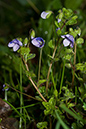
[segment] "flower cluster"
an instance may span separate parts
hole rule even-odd
[[[12,40],[10,43],[9,41],[8,47],[12,47],[14,52],[16,52],[20,47],[21,46],[23,45],[22,42],[17,39]]]

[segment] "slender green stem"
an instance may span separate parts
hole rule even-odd
[[[60,123],[64,129],[69,129],[69,128],[64,122],[59,115],[57,111],[58,110],[55,110],[56,116]]]
[[[6,100],[2,100],[5,102],[16,112],[19,116],[20,118],[21,116],[24,122],[24,118],[23,118],[22,114],[20,114],[18,110],[9,102]]]
[[[77,105],[77,86],[75,86],[75,102]]]
[[[7,84],[6,83],[7,86],[15,91],[28,97],[29,98],[39,101],[42,101],[40,100],[35,98],[25,93],[21,92],[18,90],[14,88]]]
[[[7,100],[7,92],[9,91],[5,90],[5,100]]]
[[[20,91],[22,92],[23,91],[22,82],[22,67],[20,62]],[[23,105],[23,96],[20,92],[20,107],[24,106]],[[20,121],[19,128],[21,129],[22,127],[22,117],[20,117]],[[22,107],[20,110],[20,114],[22,114]]]
[[[59,94],[61,94],[61,91],[63,82],[64,76],[65,66],[65,62],[64,60],[63,68],[61,81],[60,85],[60,89]]]
[[[34,10],[35,12],[39,14],[41,12],[39,10],[31,0],[27,0],[27,1]]]
[[[39,83],[40,75],[41,63],[42,53],[42,49],[41,47],[40,53],[39,64],[38,77],[38,83],[37,87],[39,87]]]
[[[48,92],[48,88],[49,78],[50,72],[52,65],[53,62],[51,61],[48,72],[47,76],[46,87],[46,94]],[[54,58],[56,50],[57,50],[57,44],[54,49],[54,51],[52,57],[53,58]]]
[[[76,60],[76,42],[74,45],[74,66],[73,71],[72,84],[72,89],[74,85],[75,72],[75,68]]]

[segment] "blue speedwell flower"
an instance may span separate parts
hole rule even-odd
[[[63,43],[64,46],[66,47],[70,45],[70,47],[72,47],[73,49],[74,43],[74,37],[72,35],[68,34],[67,35],[63,35],[60,37],[64,38]]]
[[[7,88],[5,84],[3,84],[3,88],[2,91],[8,91],[9,90],[8,86]]]
[[[17,39],[12,40],[10,43],[9,41],[8,47],[13,47],[13,51],[16,52],[19,48],[19,47],[23,45],[22,42]]]
[[[43,47],[45,43],[43,39],[40,37],[36,37],[38,38],[33,38],[31,42],[34,46],[41,48]]]

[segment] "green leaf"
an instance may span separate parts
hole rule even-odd
[[[80,36],[81,32],[81,29],[79,27],[78,29],[74,29],[75,33]]]
[[[48,123],[45,121],[43,122],[38,122],[37,124],[37,128],[42,129],[47,129],[47,127]]]
[[[53,40],[50,40],[48,43],[48,45],[49,47],[54,49]]]
[[[70,9],[63,8],[63,14],[66,19],[68,19],[73,15],[73,11]]]
[[[30,49],[25,47],[21,47],[18,51],[22,56],[28,55],[30,51]]]
[[[70,99],[75,97],[75,95],[70,91],[69,90],[67,87],[63,86],[62,89],[66,91],[65,92],[64,95],[66,100]]]
[[[51,15],[53,12],[51,11],[44,11],[49,14],[46,16],[46,19],[48,19]]]
[[[79,81],[83,81],[83,78],[78,77],[76,73],[75,72],[75,76]]]
[[[60,122],[59,120],[56,124],[55,129],[60,129]]]
[[[25,47],[28,43],[28,38],[25,38],[23,44],[24,42]]]
[[[73,123],[71,128],[73,129],[77,129],[77,124],[75,123]]]
[[[36,75],[32,72],[34,71],[26,71],[26,76],[29,77],[36,77]]]
[[[69,61],[70,61],[71,57],[71,55],[67,54],[69,55],[65,55],[63,58]]]
[[[84,63],[77,63],[76,65],[76,69],[82,71],[80,72],[86,73],[86,62]]]
[[[56,20],[55,23],[55,24],[57,28],[59,28],[59,24]]]
[[[83,107],[86,112],[86,103],[83,103]]]
[[[70,69],[71,68],[71,64],[70,63],[66,63],[65,66]]]
[[[46,91],[45,90],[45,86],[41,86],[40,85],[39,90],[43,95],[44,96]],[[39,94],[38,91],[37,93]]]
[[[82,117],[77,114],[76,114],[65,106],[65,104],[61,104],[60,107],[68,113],[73,117],[78,120],[79,120],[83,121]]]
[[[69,27],[69,31],[72,36],[73,34],[74,39],[78,34],[79,37],[81,33],[81,29],[80,28],[72,30],[74,29],[70,28]]]
[[[76,15],[74,16],[69,20],[66,22],[66,25],[73,25],[77,23],[77,20],[76,20],[78,17]]]
[[[61,35],[62,31],[58,28],[57,33],[59,35]]]
[[[35,32],[32,28],[30,31],[30,36],[32,40],[35,36]]]
[[[59,58],[53,58],[52,56],[48,54],[49,58],[54,61],[55,61],[55,62],[59,60]]]
[[[59,13],[59,14],[58,18],[61,19],[62,19],[64,15],[62,11]]]
[[[54,93],[53,93],[56,98],[58,97],[58,91],[56,90],[54,90]]]
[[[37,54],[30,54],[27,56],[27,60],[33,59],[36,55]]]
[[[54,115],[55,107],[56,103],[56,99],[53,98],[55,97],[51,97],[49,101],[50,102],[42,102],[42,103],[46,109],[45,108],[44,113],[46,115],[50,115],[48,114]]]
[[[60,123],[64,129],[68,129],[70,128],[66,125],[57,112],[57,110],[55,110],[56,116]]]
[[[76,40],[76,44],[80,44],[84,43],[84,39],[83,38],[79,38]]]
[[[44,79],[43,80],[39,80],[38,83],[40,85],[48,80]]]
[[[67,103],[69,109],[70,108],[75,106],[75,104],[73,103]]]

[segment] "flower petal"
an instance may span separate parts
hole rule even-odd
[[[65,47],[69,45],[70,43],[70,41],[66,39],[64,39],[63,42],[63,44]]]
[[[50,13],[45,12],[44,10],[41,14],[41,18],[46,19],[48,14]]]
[[[20,45],[18,46],[22,46],[22,42],[17,39],[15,39],[11,41],[14,42],[14,43]]]
[[[71,34],[69,37],[69,39],[72,40],[70,41],[74,43],[74,38]]]
[[[23,45],[21,41],[18,40],[18,43],[21,47]]]
[[[36,37],[38,38],[34,38],[31,42],[34,46],[41,48],[43,47],[45,43],[43,39],[40,37]]]
[[[67,34],[66,33],[65,38],[67,37],[68,38],[72,35],[69,34]]]
[[[61,22],[61,19],[58,18],[58,23]]]
[[[65,35],[61,35],[62,38],[65,38]]]
[[[13,43],[12,41],[8,43],[8,47],[12,47],[16,44],[14,43]]]
[[[20,46],[17,44],[16,43],[13,47],[13,51],[16,52],[19,48]]]

